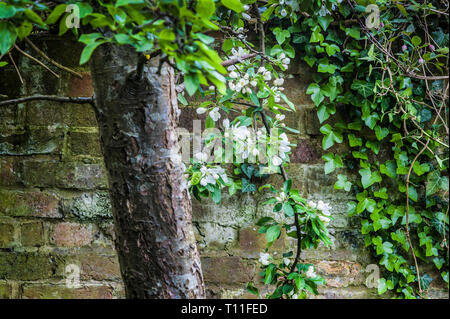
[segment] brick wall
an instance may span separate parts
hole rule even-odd
[[[93,111],[88,105],[63,104],[50,102],[38,101],[0,108],[0,298],[123,298],[119,267],[113,245],[113,231],[106,177],[98,139],[98,131]],[[320,248],[316,250],[303,252],[302,259],[314,263],[327,281],[327,286],[320,289],[322,298],[367,298],[376,297],[374,290],[365,287],[365,268],[371,261],[360,234],[358,220],[346,217],[346,193],[333,190],[333,176],[324,176],[319,124],[309,97],[304,94],[310,77],[300,65],[293,63],[290,77],[286,85],[286,93],[298,109],[297,113],[288,115],[288,125],[299,130],[300,134],[290,136],[298,145],[292,155],[289,173],[295,186],[310,198],[328,200],[333,207],[334,220],[330,226],[335,245],[332,249]],[[264,249],[265,239],[255,230],[254,221],[260,217],[271,213],[270,207],[262,207],[263,195],[240,195],[224,199],[220,206],[207,202],[200,203],[193,199],[194,226],[202,259],[202,265],[209,296],[218,298],[251,297],[245,291],[245,284],[254,277],[260,250]],[[63,42],[49,38],[43,38],[35,43],[55,60],[84,74],[83,80],[49,66],[61,75],[58,79],[38,65],[20,56],[14,56],[26,85],[22,85],[13,67],[8,66],[0,70],[0,93],[11,98],[33,94],[56,94],[64,96],[91,96],[93,92],[88,68],[78,67],[79,45],[69,40]],[[73,289],[66,286],[66,266],[75,263],[81,270],[81,287]],[[192,120],[200,118],[192,107],[186,107],[181,112],[180,126],[192,129]],[[284,235],[271,249],[280,255],[284,248],[294,247],[294,243]],[[271,175],[270,182],[281,186],[281,178]],[[343,152],[343,146],[336,146],[331,152]]]

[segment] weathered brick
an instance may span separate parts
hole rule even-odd
[[[41,128],[37,129],[28,129],[24,131],[15,133],[6,137],[0,138],[0,155],[33,155],[56,154],[62,154],[64,134],[63,130],[60,128]]]
[[[88,72],[87,72],[80,74],[82,75],[82,79],[79,78],[73,75],[70,78],[68,85],[68,96],[75,97],[89,97],[93,96],[94,92],[91,74]]]
[[[94,230],[92,225],[85,225],[74,223],[65,222],[54,225],[50,237],[50,241],[56,245],[60,247],[79,247],[88,245],[92,242],[94,235]]]
[[[23,246],[40,246],[44,244],[45,243],[44,236],[44,230],[43,223],[41,222],[29,222],[21,225],[21,242]]]
[[[104,280],[111,281],[117,281],[121,280],[120,269],[118,260],[114,250],[95,250],[88,248],[86,248],[81,251],[72,252],[59,256],[65,263],[60,263],[58,268],[56,271],[57,276],[65,278],[66,274],[66,266],[70,264],[76,264],[80,269],[80,277],[81,281],[93,281],[91,280],[100,281]]]
[[[298,76],[293,76],[295,77],[285,79],[283,87],[286,88],[284,92],[291,102],[297,105],[310,105],[313,103],[310,96],[306,94],[306,90],[309,84],[309,83],[301,80]]]
[[[312,164],[316,163],[321,157],[321,146],[314,142],[314,140],[308,139],[301,139],[293,141],[298,145],[292,150],[292,154],[290,156],[291,163],[307,163]]]
[[[12,299],[13,297],[13,290],[11,284],[5,281],[0,281],[0,299]]]
[[[22,179],[25,186],[48,187],[54,187],[76,189],[93,189],[100,188],[105,189],[107,186],[107,181],[103,164],[88,164],[76,162],[39,161],[23,161],[23,168]]]
[[[58,199],[54,196],[43,192],[25,191],[0,190],[0,215],[12,216],[43,217],[58,218],[62,216],[58,210]]]
[[[28,125],[45,126],[51,125],[58,124],[62,125],[64,121],[64,113],[65,107],[63,103],[52,102],[48,101],[33,101],[29,102],[26,108],[26,122]]]
[[[23,281],[32,280],[37,280],[46,279],[52,277],[56,268],[56,264],[54,258],[50,255],[41,255],[35,252],[31,253],[25,252],[0,252],[0,279],[23,280]]]
[[[71,127],[98,127],[95,114],[93,109],[91,105],[87,104],[66,104],[65,113],[64,123]]]
[[[100,157],[102,154],[99,141],[99,135],[96,133],[72,132],[68,135],[70,136],[70,150],[72,155],[87,155]]]
[[[317,273],[325,278],[327,283],[327,287],[346,287],[352,285],[359,285],[363,284],[365,279],[365,275],[363,270],[360,264],[356,262],[340,261],[320,261],[315,264],[317,268]]]
[[[256,227],[247,227],[249,228],[244,228],[239,231],[239,241],[240,255],[244,257],[251,258],[255,258],[259,257],[260,253],[263,252],[266,247],[267,243],[265,235],[258,232]],[[284,250],[285,246],[285,233],[283,232],[280,238],[270,247],[269,252],[279,252]]]
[[[14,241],[14,225],[5,223],[0,223],[0,248],[6,248],[11,247]]]
[[[245,262],[241,257],[235,256],[231,256],[227,257],[205,257],[201,259],[203,274],[206,282],[214,283],[229,284],[244,283],[250,281],[254,274],[254,266]]]
[[[23,287],[23,291],[20,298],[27,299],[112,299],[112,288],[108,286],[104,285],[100,286],[82,286],[79,288],[69,288],[64,285],[26,285]]]
[[[0,158],[0,185],[5,186],[12,186],[20,184],[20,179],[18,175],[17,168],[16,160],[12,157],[7,157],[5,158]]]
[[[61,207],[63,214],[67,216],[71,215],[78,218],[83,220],[88,219],[108,218],[112,218],[110,199],[108,192],[96,192],[94,193],[83,193],[82,195],[69,198],[63,199],[61,203]]]

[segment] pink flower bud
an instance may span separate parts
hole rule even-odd
[[[430,50],[432,51],[436,50],[435,49],[434,45],[430,44],[429,47]]]
[[[421,64],[423,64],[425,61],[424,62],[423,58],[421,58],[417,61]]]
[[[406,45],[402,45],[401,50],[402,48],[403,53],[404,52],[407,50],[407,46]]]

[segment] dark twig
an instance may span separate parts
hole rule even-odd
[[[0,106],[18,104],[35,100],[43,100],[59,102],[64,103],[87,104],[91,104],[94,105],[94,98],[92,97],[65,97],[45,95],[33,95],[35,96],[31,96],[20,98],[10,100],[0,101]]]

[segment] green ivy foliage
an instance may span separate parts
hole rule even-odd
[[[361,230],[367,244],[385,271],[377,289],[380,294],[390,290],[405,298],[421,298],[431,282],[431,276],[422,270],[426,264],[433,264],[448,286],[448,208],[448,163],[449,159],[448,138],[448,17],[438,12],[447,10],[440,1],[387,1],[325,1],[321,7],[288,28],[295,49],[316,73],[307,91],[316,107],[323,137],[322,149],[327,150],[340,143],[348,144],[351,150],[348,154],[336,155],[332,152],[324,155],[326,175],[343,166],[359,176],[355,181],[340,173],[334,187],[355,195],[355,200],[348,203],[349,216],[361,215]],[[371,4],[377,4],[380,13],[379,26],[371,29],[365,28],[366,8]]]

